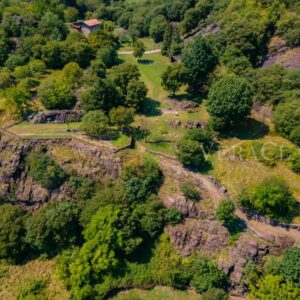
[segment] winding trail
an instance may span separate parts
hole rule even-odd
[[[206,191],[208,195],[214,202],[214,206],[217,207],[221,200],[229,197],[225,188],[209,176],[196,172],[191,171],[183,167],[181,163],[174,157],[170,157],[167,155],[157,152],[150,151],[143,146],[139,144],[138,151],[145,152],[149,152],[158,158],[160,166],[165,176],[176,180],[181,183],[185,180],[193,180],[199,189]],[[236,210],[236,215],[244,221],[249,231],[256,235],[258,237],[269,242],[277,242],[285,238],[288,238],[296,242],[300,242],[300,232],[295,229],[286,229],[281,227],[268,224],[248,218],[238,207]]]
[[[118,51],[118,54],[121,55],[131,55],[135,52],[132,50],[125,50],[123,51]],[[153,49],[155,50],[151,50],[145,51],[144,55],[151,54],[160,53],[161,51],[161,49]]]

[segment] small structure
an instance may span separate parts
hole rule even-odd
[[[97,19],[91,19],[83,21],[78,21],[71,24],[71,27],[79,31],[85,35],[86,36],[87,36],[92,33],[95,32],[101,28],[102,21]]]

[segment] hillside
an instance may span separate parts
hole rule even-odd
[[[165,299],[207,300],[250,299],[265,300],[300,299],[300,112],[298,103],[300,95],[300,3],[295,0],[276,1],[260,0],[138,0],[100,1],[87,0],[41,1],[7,0],[0,2],[0,298],[5,300],[40,299],[73,299],[77,300],[108,299]]]

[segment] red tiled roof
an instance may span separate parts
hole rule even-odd
[[[101,23],[102,22],[97,19],[88,19],[90,20],[86,20],[81,23],[83,23],[88,26],[91,27],[97,26],[101,24]]]

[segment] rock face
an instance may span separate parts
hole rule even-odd
[[[31,151],[37,151],[42,147],[47,149],[47,155],[51,156],[62,168],[68,172],[74,172],[80,177],[88,177],[95,181],[101,182],[107,177],[115,179],[119,178],[121,167],[121,159],[115,156],[110,148],[94,146],[75,139],[43,140],[16,140],[2,134],[0,137],[0,194],[5,200],[20,204],[29,209],[35,209],[46,202],[53,201],[61,201],[72,197],[73,191],[66,181],[59,189],[53,190],[49,190],[44,188],[32,179],[28,174],[28,168],[24,162],[27,154]]]
[[[256,239],[248,234],[245,233],[241,235],[240,239],[239,239],[235,248],[229,246],[228,253],[228,257],[224,260],[219,263],[219,268],[224,270],[225,274],[229,274],[231,281],[234,286],[238,284],[242,278],[243,274],[243,270],[248,261],[260,261],[264,255],[266,255],[269,251],[269,246],[265,242]]]
[[[29,122],[34,124],[45,123],[60,123],[75,122],[79,122],[85,113],[83,111],[73,110],[61,110],[55,111],[57,110],[52,110],[50,111],[41,111],[34,115],[29,117],[28,120]]]
[[[165,230],[169,235],[172,243],[177,250],[185,257],[190,255],[194,252],[198,252],[200,251],[212,255],[222,249],[227,243],[230,235],[226,228],[222,226],[216,221],[203,221],[191,219],[187,219],[184,223],[174,226],[168,226]]]

